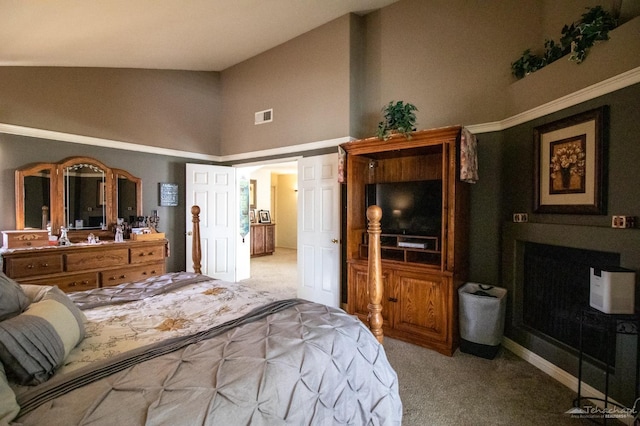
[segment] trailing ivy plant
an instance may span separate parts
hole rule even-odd
[[[511,64],[512,73],[515,77],[520,79],[529,74],[541,68],[545,65],[545,59],[531,52],[531,49],[526,49],[520,58]]]
[[[590,9],[583,15],[581,20],[570,26],[563,26],[561,43],[565,48],[569,47],[571,52],[570,60],[580,63],[585,59],[590,48],[598,41],[605,41],[609,39],[608,33],[617,26],[617,21],[611,14],[600,6],[597,6]]]
[[[397,102],[391,101],[382,109],[383,117],[383,121],[378,122],[377,135],[379,139],[385,140],[389,139],[393,131],[396,131],[404,135],[407,139],[411,138],[410,132],[415,131],[416,116],[415,112],[419,110],[413,104],[400,101]]]
[[[519,59],[511,64],[512,74],[519,79],[553,62],[570,53],[569,59],[579,64],[585,59],[590,48],[597,42],[609,39],[608,33],[617,26],[617,21],[611,14],[600,6],[595,6],[582,15],[580,20],[569,25],[564,25],[559,42],[552,40],[546,40],[544,46],[545,50],[542,57],[532,53],[530,49],[525,50]]]

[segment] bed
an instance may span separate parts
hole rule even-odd
[[[366,325],[341,310],[299,299],[279,300],[271,294],[254,290],[241,284],[214,280],[200,273],[198,210],[194,205],[194,272],[169,273],[142,281],[68,294],[63,293],[55,287],[20,285],[3,276],[0,281],[0,422],[27,425],[56,424],[148,424],[216,424],[233,425],[322,424],[392,425],[401,423],[402,407],[398,392],[397,375],[389,363],[380,342],[382,334],[374,335]]]

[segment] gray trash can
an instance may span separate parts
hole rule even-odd
[[[468,282],[458,289],[459,299],[459,323],[461,340],[460,345],[461,351],[492,360],[496,356],[501,343],[504,331],[504,319],[506,307],[506,289],[472,282]]]

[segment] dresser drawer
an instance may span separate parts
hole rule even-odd
[[[119,284],[141,280],[154,276],[163,274],[165,271],[165,266],[163,262],[155,264],[133,267],[112,270],[100,272],[100,280],[102,287],[119,285]]]
[[[98,272],[91,273],[71,274],[57,277],[43,278],[35,280],[21,280],[21,283],[25,284],[46,285],[55,285],[65,292],[72,292],[92,289],[98,287]]]
[[[63,271],[63,259],[61,254],[56,255],[32,256],[27,257],[6,259],[6,274],[14,279],[49,274],[58,273]]]
[[[156,246],[142,247],[132,247],[130,250],[130,260],[131,264],[135,264],[146,263],[156,261],[160,261],[164,259],[164,245],[154,245]]]
[[[101,251],[89,250],[66,254],[66,270],[70,272],[104,268],[122,265],[127,265],[129,262],[129,248],[117,248],[119,249],[99,250]]]

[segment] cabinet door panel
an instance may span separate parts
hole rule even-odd
[[[275,225],[269,225],[265,227],[265,252],[269,253],[273,253],[275,250]]]
[[[253,226],[250,231],[254,233],[251,239],[252,249],[252,253],[255,255],[265,254],[265,236],[264,234],[265,230],[265,226]]]
[[[349,275],[350,291],[348,300],[349,302],[349,312],[356,315],[364,322],[368,324],[368,317],[369,313],[368,309],[369,299],[367,287],[367,283],[368,273],[366,265],[358,264],[351,264],[348,271]],[[383,284],[383,297],[381,303],[382,307],[383,325],[388,327],[391,314],[389,303],[389,298],[394,298],[391,293],[390,278],[390,272],[383,270],[382,276]]]
[[[395,278],[399,296],[395,312],[396,312],[394,328],[403,331],[421,335],[435,341],[446,341],[449,317],[447,310],[447,301],[449,296],[448,283],[439,276],[402,271],[395,271]]]

